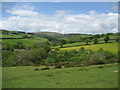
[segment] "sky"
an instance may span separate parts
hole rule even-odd
[[[2,18],[0,21],[0,28],[10,30],[15,30],[29,32],[56,32],[65,34],[72,33],[83,33],[92,34],[117,32],[118,30],[118,22],[117,7],[117,3],[115,2],[3,2],[1,8],[2,6]]]

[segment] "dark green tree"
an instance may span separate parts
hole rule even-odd
[[[88,37],[85,39],[86,45],[88,45],[90,41],[90,39]]]
[[[118,42],[120,39],[120,37],[118,35],[116,38],[116,42]]]
[[[110,39],[108,35],[107,36],[106,35],[104,39],[105,43],[109,43],[108,42]]]
[[[65,43],[66,45],[66,40],[60,40],[60,43],[61,49]]]
[[[98,38],[94,38],[94,44],[97,44],[98,42]]]

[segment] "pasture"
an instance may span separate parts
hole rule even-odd
[[[103,48],[103,50],[111,52],[117,55],[118,55],[118,43],[107,43],[105,44],[99,44],[89,45],[81,46],[69,47],[65,48],[61,48],[61,50],[66,50],[77,49],[77,50],[81,48],[82,47],[86,48],[84,49],[89,49],[95,51],[97,51],[101,48]]]
[[[77,43],[72,43],[64,44],[63,47],[67,47],[65,48],[70,47],[81,46],[85,46],[86,44],[86,42],[75,42]],[[105,44],[105,42],[106,41],[103,40],[99,41],[98,45],[99,44]],[[54,46],[51,48],[60,48],[62,46],[59,45],[58,46]],[[94,45],[94,44],[93,40],[92,42],[89,42],[89,45]],[[115,40],[111,40],[108,42],[115,43]]]
[[[49,67],[52,69],[48,70],[42,70],[40,69],[46,66],[26,66],[8,67],[3,67],[3,88],[117,88],[118,86],[118,64],[116,63],[112,64],[100,65],[96,65],[85,67],[80,67],[64,68],[64,67],[61,69],[54,69],[54,67],[53,66]],[[40,70],[38,71],[34,71],[35,68],[37,68]]]
[[[33,47],[35,44],[36,43],[47,41],[48,40],[44,38],[41,38],[37,39],[3,39],[2,42],[5,43],[9,43],[10,45],[11,46],[12,46],[18,42],[22,42],[25,46],[29,46]]]

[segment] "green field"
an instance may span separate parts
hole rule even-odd
[[[112,64],[100,65],[96,65],[85,67],[76,67],[70,68],[54,69],[52,66],[50,70],[46,70],[34,71],[35,68],[39,68],[39,69],[44,67],[45,66],[38,67],[30,66],[26,66],[8,67],[4,67],[3,70],[3,88],[117,88],[118,86],[118,64],[116,63]]]
[[[81,46],[71,47],[65,48],[61,48],[61,50],[66,50],[77,49],[77,50],[81,48],[82,47],[86,48],[84,49],[89,49],[95,51],[100,50],[98,49],[102,48],[106,51],[109,51],[117,55],[118,55],[118,43],[107,43],[105,44],[101,44],[89,45]]]
[[[5,43],[6,42],[10,44],[11,46],[17,43],[17,42],[21,42],[26,46],[34,46],[36,42],[37,43],[46,41],[48,40],[44,38],[40,38],[38,39],[3,39],[2,42]]]
[[[64,44],[63,47],[72,47],[77,46],[86,45],[86,42],[75,42],[77,43],[72,43]],[[54,46],[51,48],[60,48],[62,46],[58,45],[60,46]],[[106,42],[104,41],[99,41],[98,45],[99,44],[102,44]],[[108,42],[110,42],[114,43],[115,41],[116,40],[111,40]],[[91,45],[92,45],[95,43],[93,42],[88,43]]]

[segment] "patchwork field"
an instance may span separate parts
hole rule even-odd
[[[3,70],[3,88],[117,88],[118,86],[118,64],[116,63],[112,64],[100,65],[96,65],[85,67],[76,67],[70,68],[54,69],[54,67],[49,67],[52,69],[48,70],[40,70],[42,68],[46,66],[43,66],[38,67],[30,66],[26,66],[8,67],[4,67]],[[35,68],[38,68],[39,70],[40,71],[34,71]]]
[[[109,51],[117,55],[118,55],[118,43],[109,43],[105,44],[101,44],[89,45],[81,46],[71,47],[65,48],[61,48],[61,50],[67,50],[76,49],[80,49],[82,47],[86,48],[84,49],[89,49],[95,51],[100,50],[98,49],[102,48],[106,51]]]

